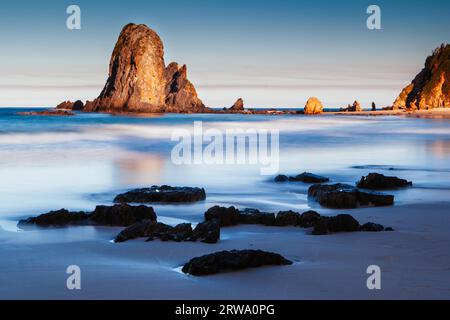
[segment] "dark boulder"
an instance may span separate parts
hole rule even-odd
[[[121,231],[116,237],[114,241],[119,243],[139,238],[150,237],[154,233],[161,232],[170,227],[166,225],[159,223],[154,220],[143,220],[132,225]]]
[[[220,222],[216,219],[208,221],[198,224],[191,234],[187,236],[186,241],[200,241],[205,243],[212,244],[217,243],[220,239]]]
[[[240,215],[239,211],[235,207],[231,207],[227,208],[218,206],[214,206],[206,211],[205,215],[205,220],[208,221],[215,219],[217,219],[220,223],[220,227],[233,226],[239,224],[240,220]]]
[[[160,239],[162,241],[171,241],[180,242],[185,240],[192,232],[192,225],[187,223],[183,223],[173,227],[162,224],[158,224],[161,226],[149,235],[148,241],[152,241],[156,239]]]
[[[314,211],[311,210],[304,213],[300,216],[299,223],[298,225],[303,228],[309,228],[313,227],[316,222],[321,218],[321,215],[318,213]]]
[[[201,188],[182,187],[158,186],[153,186],[150,188],[145,188],[132,190],[123,194],[118,195],[113,201],[117,203],[186,203],[200,201],[206,198],[205,190]]]
[[[390,189],[403,188],[412,186],[412,182],[407,181],[407,180],[389,176],[385,176],[381,174],[375,173],[371,173],[367,176],[361,178],[357,185],[358,188],[376,190],[386,190]]]
[[[195,258],[189,261],[182,269],[184,273],[196,276],[202,276],[215,274],[223,272],[240,270],[249,268],[253,268],[271,265],[290,265],[293,263],[280,255],[275,253],[266,252],[258,250],[244,250],[240,251],[234,250],[232,251],[224,251],[211,254]]]
[[[344,184],[335,184],[331,185],[317,184],[310,187],[308,191],[308,196],[316,200],[323,206],[331,208],[355,208],[358,206],[386,206],[393,205],[394,201],[394,196],[377,193],[364,192],[352,186]]]
[[[35,225],[43,227],[58,227],[70,225],[82,224],[86,224],[90,214],[83,212],[70,212],[65,209],[60,209],[62,210],[53,211],[34,217],[24,220],[19,221],[19,226]]]
[[[385,230],[385,228],[383,225],[370,222],[365,224],[360,227],[360,231],[367,232],[381,232]]]
[[[310,173],[306,172],[303,173],[294,177],[290,177],[289,180],[295,182],[314,183],[321,183],[328,182],[329,180],[329,178],[328,178]]]
[[[323,216],[314,223],[314,228],[312,234],[315,235],[325,235],[334,233],[345,232],[355,232],[360,230],[360,225],[358,221],[354,219],[351,215],[344,214],[333,217],[325,217]]]
[[[252,224],[257,225],[274,226],[275,224],[276,218],[274,213],[270,213],[260,212],[259,210],[255,209],[245,209],[239,211],[240,216],[239,223],[244,224]]]
[[[282,211],[277,214],[275,222],[275,226],[285,227],[288,226],[297,226],[300,222],[301,216],[299,213],[291,211]]]
[[[93,213],[91,214],[90,219],[96,223],[96,224],[108,226],[129,226],[137,222],[144,220],[156,220],[157,218],[155,213],[152,207],[142,206],[132,206],[125,204],[119,204],[121,205],[107,206],[97,206]]]
[[[274,180],[275,182],[280,183],[287,182],[289,179],[289,177],[285,175],[278,175]]]

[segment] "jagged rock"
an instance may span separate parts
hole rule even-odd
[[[164,225],[166,224],[159,223],[155,220],[143,220],[132,225],[126,228],[119,233],[116,237],[114,241],[117,243],[119,243],[134,239],[146,237],[150,237],[154,232],[160,232],[164,230],[170,226]]]
[[[372,111],[376,111],[377,108],[376,107],[375,101],[374,103],[373,101],[371,107],[372,105]]]
[[[75,101],[77,102],[65,101],[59,104],[56,108],[57,109],[72,110],[77,111],[81,111],[84,109],[84,105],[82,101],[80,100]]]
[[[228,109],[231,111],[243,111],[244,109],[244,102],[242,98],[239,98],[233,105],[233,106]]]
[[[127,204],[118,204],[120,205],[108,206],[97,206],[93,213],[90,215],[90,219],[97,224],[101,225],[110,226],[129,226],[137,222],[144,220],[152,220],[156,221],[157,217],[152,207],[142,206],[131,206]]]
[[[289,180],[290,181],[296,182],[313,183],[321,183],[328,182],[329,180],[329,178],[324,177],[313,174],[311,173],[305,172],[301,174],[294,177],[290,177]]]
[[[368,176],[364,177],[357,183],[357,187],[359,188],[375,190],[386,190],[390,189],[403,188],[412,186],[412,182],[402,179],[395,177],[385,176],[381,174],[375,173],[370,173]]]
[[[320,100],[315,97],[310,97],[312,98],[309,98],[305,106],[304,110],[304,114],[312,115],[317,114],[319,114],[323,112],[323,106]]]
[[[325,235],[334,233],[345,232],[354,232],[359,231],[360,225],[358,221],[354,219],[351,215],[344,214],[333,217],[323,217],[323,216],[314,223],[314,228],[312,234],[315,235]]]
[[[227,208],[218,206],[214,206],[206,211],[205,214],[205,220],[207,221],[211,220],[216,219],[219,221],[221,227],[232,226],[239,224],[240,220],[240,215],[239,211],[235,207],[231,207]]]
[[[206,198],[205,190],[201,188],[181,187],[159,186],[153,186],[149,188],[136,189],[119,195],[114,199],[114,202],[119,203],[184,203],[200,201]]]
[[[116,44],[110,60],[109,76],[105,86],[98,98],[91,102],[86,102],[85,111],[92,112],[144,112],[151,113],[174,112],[202,112],[206,110],[203,104],[198,98],[194,87],[187,79],[186,66],[180,67],[175,63],[165,67],[163,43],[156,32],[144,25],[128,24],[123,29]]]
[[[240,251],[234,250],[232,251],[223,251],[195,258],[189,261],[182,269],[183,273],[199,276],[210,275],[228,271],[235,271],[250,268],[254,268],[263,266],[274,265],[282,266],[283,265],[290,265],[293,263],[280,255],[275,253],[266,252],[258,250],[244,250]]]
[[[259,210],[255,209],[245,209],[239,211],[240,216],[239,223],[242,224],[253,224],[257,225],[274,226],[275,224],[276,218],[274,213],[270,213],[260,212]]]
[[[19,226],[34,225],[45,227],[60,227],[70,225],[85,224],[89,218],[89,214],[85,212],[70,212],[65,209],[60,209],[62,210],[53,211],[34,217],[19,221]]]
[[[166,106],[165,112],[172,112],[195,113],[205,112],[206,110],[205,106],[202,101],[198,98],[196,90],[192,83],[187,78],[187,65],[179,66],[177,63],[173,62],[166,67],[164,75],[166,82],[166,90],[165,88],[166,98],[165,100]]]
[[[366,206],[370,205],[375,206],[386,206],[393,205],[394,201],[394,196],[377,193],[364,192],[352,186],[344,184],[337,184],[329,185],[317,184],[310,187],[308,191],[308,196],[315,199],[317,201],[323,206],[331,208],[338,208],[342,209],[355,208],[358,206]]]
[[[412,83],[405,88],[403,90],[394,102],[393,109],[423,109],[443,107],[450,107],[450,45],[443,44],[433,52],[433,54],[426,59],[425,66],[412,82]]]
[[[275,226],[285,227],[288,226],[295,226],[299,225],[301,219],[301,215],[299,213],[291,211],[282,211],[277,214],[275,222]]]
[[[160,224],[159,230],[152,232],[147,240],[147,241],[152,241],[157,238],[163,241],[171,241],[180,242],[185,240],[192,232],[192,225],[187,223],[183,223],[173,227],[162,224]]]
[[[186,241],[200,241],[205,243],[212,244],[217,243],[220,239],[220,222],[216,219],[208,221],[198,224],[191,234],[187,236]]]

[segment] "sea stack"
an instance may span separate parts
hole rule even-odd
[[[415,78],[410,85],[404,88],[394,103],[393,109],[408,109],[412,110],[421,109],[427,109],[443,107],[450,107],[450,45],[446,45],[442,44],[440,47],[434,50],[433,54],[426,59],[425,66],[419,74]]]
[[[105,86],[98,98],[91,102],[87,102],[84,111],[91,112],[127,112],[160,113],[166,112],[185,113],[204,112],[208,110],[198,97],[195,88],[187,78],[187,67],[172,63],[166,67],[164,59],[164,48],[163,43],[157,33],[145,25],[128,24],[123,29],[113,51],[109,67],[109,76]]]
[[[321,114],[323,111],[323,106],[321,102],[318,98],[314,97],[310,97],[312,98],[309,98],[305,106],[304,110],[304,114],[312,115],[317,114]]]
[[[244,102],[242,98],[239,98],[233,105],[229,110],[232,111],[244,111]]]

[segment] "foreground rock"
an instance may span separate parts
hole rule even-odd
[[[434,51],[432,55],[427,58],[423,69],[415,78],[410,85],[404,88],[394,103],[393,109],[408,109],[412,110],[445,107],[450,107],[450,45],[442,45]]]
[[[174,112],[185,113],[209,111],[197,96],[195,88],[187,79],[187,68],[174,63],[165,66],[163,44],[156,32],[144,25],[128,24],[123,29],[118,39],[111,57],[109,69],[109,76],[105,86],[98,98],[91,102],[87,102],[84,110],[88,112],[132,112],[153,113]]]
[[[23,226],[30,225],[35,225],[43,227],[60,227],[72,225],[92,225],[115,226],[128,226],[142,220],[156,220],[156,215],[153,208],[144,206],[131,206],[125,204],[108,207],[110,206],[97,206],[94,212],[90,213],[82,212],[70,212],[65,209],[54,211],[40,215],[39,216],[20,221],[19,225]]]
[[[134,224],[120,232],[115,238],[115,242],[119,243],[138,238],[148,238],[147,241],[152,241],[156,239],[159,239],[163,241],[173,241],[177,242],[186,241],[190,241],[194,242],[199,241],[212,244],[217,243],[220,239],[220,225],[217,220],[209,221],[198,224],[194,230],[191,224],[181,224],[174,227],[160,223],[155,220],[145,220]]]
[[[113,201],[117,203],[186,203],[200,201],[206,199],[206,194],[203,188],[180,187],[162,186],[153,186],[149,188],[136,189],[119,195]]]
[[[342,214],[334,217],[320,217],[314,224],[314,228],[312,232],[313,235],[324,235],[343,232],[356,232],[360,230],[360,223],[351,216],[346,214]]]
[[[189,261],[182,269],[184,273],[196,276],[202,276],[215,274],[223,272],[240,270],[259,267],[276,265],[279,266],[290,265],[293,263],[286,259],[279,254],[257,250],[244,250],[240,251],[235,250],[231,251],[224,251],[211,254],[195,258]]]
[[[46,110],[42,111],[38,111],[24,112],[19,112],[18,115],[27,116],[72,116],[76,115],[72,112],[67,110]]]
[[[152,207],[142,206],[131,206],[127,204],[119,204],[121,205],[109,206],[97,206],[93,213],[90,215],[90,219],[95,223],[99,225],[112,226],[128,226],[139,221],[146,220],[152,220],[156,221],[157,217]]]
[[[62,210],[53,211],[34,217],[19,221],[19,226],[36,225],[42,227],[60,227],[70,225],[75,225],[86,224],[89,218],[89,214],[85,212],[70,212],[65,209],[60,209]]]
[[[364,177],[357,183],[357,187],[359,188],[375,190],[384,190],[400,188],[411,187],[413,183],[406,180],[395,177],[385,176],[381,174],[375,173],[370,173],[368,176]]]
[[[335,184],[331,185],[317,184],[310,187],[308,191],[308,196],[314,199],[323,206],[331,208],[342,209],[346,209],[355,208],[359,206],[388,206],[393,205],[395,196],[377,193],[364,192],[352,186],[344,184]]]
[[[320,100],[315,97],[312,97],[307,100],[304,110],[304,114],[309,115],[321,114],[323,111],[323,106]]]

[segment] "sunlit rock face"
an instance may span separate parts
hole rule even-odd
[[[205,107],[197,95],[195,88],[187,79],[187,70],[185,66],[180,67],[175,63],[171,64],[166,68],[164,58],[164,49],[162,41],[156,32],[144,25],[127,24],[123,29],[115,46],[110,62],[108,79],[104,88],[98,98],[92,102],[86,102],[85,111],[91,112],[95,111],[112,112],[197,112],[202,111]]]
[[[321,102],[318,98],[314,97],[310,97],[312,98],[309,98],[305,106],[304,110],[304,114],[319,114],[323,112],[323,106]]]
[[[394,109],[426,109],[444,107],[450,107],[450,45],[442,45],[433,52],[433,54],[426,59],[425,66],[419,74],[415,78],[410,85],[404,88],[394,103]]]

